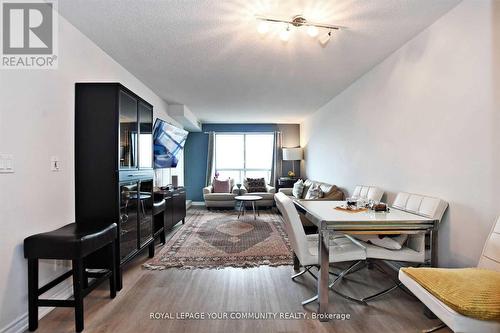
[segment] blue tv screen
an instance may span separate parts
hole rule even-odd
[[[188,134],[188,132],[182,129],[176,127],[158,118],[157,118],[155,122],[153,133],[154,166],[156,168],[175,168],[179,162],[177,157],[179,153],[184,147]]]

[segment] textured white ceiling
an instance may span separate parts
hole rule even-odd
[[[59,0],[60,13],[110,55],[167,101],[185,104],[204,122],[298,122],[322,106],[379,62],[458,3],[458,0],[292,0],[288,1],[198,0],[179,0],[173,1],[144,0]],[[285,44],[279,40],[277,29],[263,38],[256,32],[255,14],[277,16],[287,18],[302,13],[310,20],[346,26],[346,30],[335,33],[329,44],[323,48],[303,31],[294,31],[289,42]]]

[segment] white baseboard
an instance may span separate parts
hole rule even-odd
[[[201,201],[202,202],[194,201],[190,204],[192,204],[192,206],[205,206],[205,202]]]
[[[28,311],[4,327],[0,329],[0,333],[20,333],[25,332],[28,328]],[[63,299],[67,299],[73,295],[72,282],[68,279],[60,284],[57,291],[52,294],[48,295],[43,298]],[[40,320],[42,318],[52,311],[55,307],[39,307],[38,316]]]

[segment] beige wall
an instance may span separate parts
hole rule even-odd
[[[115,81],[120,82],[154,105],[155,116],[169,121],[173,121],[167,114],[167,104],[147,87],[112,59],[64,19],[59,16],[59,70],[0,70],[0,152],[15,155],[15,174],[0,174],[0,251],[2,258],[0,269],[0,332],[14,332],[26,325],[27,301],[27,275],[22,243],[24,238],[31,234],[47,231],[74,221],[74,130],[74,83],[81,81]],[[40,283],[45,283],[66,268],[50,260],[41,264]],[[55,155],[61,159],[61,172],[50,172],[50,157]],[[54,289],[55,294],[64,289]],[[178,167],[175,171],[184,174]]]
[[[397,191],[408,191],[440,197],[449,202],[450,206],[441,227],[439,237],[439,261],[441,266],[474,266],[477,262],[481,249],[494,220],[500,213],[500,178],[499,63],[500,57],[498,4],[491,1],[479,1],[465,0],[329,102],[301,125],[301,142],[306,148],[305,169],[311,178],[333,183],[352,191],[356,184],[371,184],[379,186],[388,192],[387,198],[390,202]]]

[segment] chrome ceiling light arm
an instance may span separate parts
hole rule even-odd
[[[261,16],[257,15],[256,18],[258,20],[270,22],[279,23],[290,24],[296,27],[307,26],[313,26],[318,28],[322,28],[326,29],[335,30],[345,29],[345,27],[340,26],[336,25],[332,25],[307,21],[307,19],[301,15],[296,15],[290,20],[283,19],[270,17]]]
[[[279,18],[262,16],[256,16],[256,19],[260,21],[260,23],[257,29],[260,34],[266,34],[269,30],[269,23],[276,23],[281,24],[286,26],[286,30],[281,31],[280,35],[280,39],[284,42],[288,42],[290,35],[290,26],[293,26],[297,28],[306,27],[308,35],[313,38],[319,35],[319,29],[326,29],[329,31],[318,38],[319,43],[323,48],[327,45],[330,40],[332,35],[332,31],[336,30],[345,29],[341,26],[313,22],[309,22],[304,16],[300,15],[296,15],[290,20],[283,19]]]

